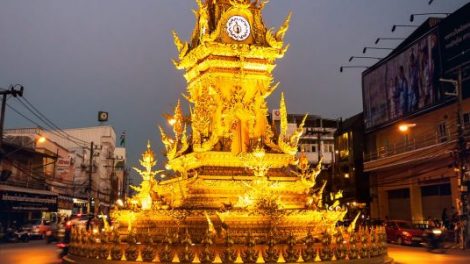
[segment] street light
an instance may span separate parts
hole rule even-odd
[[[26,148],[27,148],[26,144],[21,144],[20,147],[10,152],[4,154],[2,158],[3,158],[7,157],[17,152]],[[42,136],[35,136],[35,138],[34,140],[36,144],[42,144],[46,142],[47,141],[46,137]],[[34,146],[33,147],[34,149]]]
[[[450,14],[448,13],[417,13],[415,14],[411,14],[410,17],[410,22],[413,22],[414,21],[414,17],[417,16],[435,15],[443,15],[447,16]]]
[[[46,142],[47,140],[44,136],[40,136],[37,140],[37,143],[41,144]]]
[[[391,32],[394,32],[395,31],[397,27],[407,27],[416,28],[419,26],[415,25],[398,25],[396,24],[392,26]]]
[[[400,124],[398,127],[399,131],[401,132],[405,132],[409,131],[409,129],[416,126],[416,124],[414,123],[403,123],[405,124]]]
[[[372,59],[381,60],[382,58],[377,57],[361,56],[352,56],[349,58],[349,62],[350,62],[354,59]]]
[[[377,38],[375,42],[373,42],[377,45],[380,41],[381,40],[403,40],[406,38],[391,37],[384,37],[380,38]]]
[[[363,68],[367,69],[368,67],[369,66],[359,65],[355,65],[353,66],[340,66],[340,67],[339,71],[342,72],[344,72],[342,71],[346,68]]]
[[[371,47],[365,46],[367,47],[364,47],[362,52],[363,52],[364,55],[366,53],[368,49],[383,50],[393,50],[393,48],[377,47]]]

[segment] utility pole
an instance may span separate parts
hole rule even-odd
[[[458,78],[456,88],[458,95],[458,119],[459,123],[458,130],[458,142],[460,166],[459,171],[460,189],[462,208],[462,213],[464,217],[461,221],[465,221],[464,222],[462,233],[462,249],[466,249],[468,240],[469,223],[468,200],[468,180],[465,173],[468,169],[466,166],[467,157],[466,152],[466,145],[464,133],[463,111],[462,108],[463,91],[462,82],[462,70],[460,67],[458,73]]]
[[[467,187],[468,180],[466,177],[465,173],[468,168],[466,168],[466,145],[464,133],[463,111],[462,108],[463,93],[462,84],[462,71],[459,67],[457,80],[445,79],[440,79],[441,82],[451,83],[455,88],[455,93],[446,93],[447,95],[456,96],[457,98],[457,144],[458,162],[459,166],[458,171],[458,184],[460,193],[461,211],[462,217],[459,221],[463,221],[462,229],[460,234],[461,240],[461,249],[467,249],[467,243],[469,227],[468,210],[468,185]]]
[[[88,213],[92,212],[91,211],[92,201],[93,197],[92,184],[93,164],[94,148],[94,142],[91,142],[90,147],[89,168],[90,167],[89,171],[88,188],[89,197],[88,198]]]
[[[115,185],[116,181],[115,168],[115,162],[116,158],[115,158],[114,154],[110,154],[106,159],[112,161],[112,166],[108,165],[104,166],[107,168],[111,167],[110,180],[110,184],[111,188],[109,196],[109,203],[111,204],[115,203],[113,202],[118,199],[115,189],[120,187],[116,186]]]
[[[4,122],[5,118],[5,112],[6,100],[8,95],[11,95],[15,97],[19,96],[22,97],[24,88],[22,85],[17,84],[15,85],[11,85],[10,89],[2,90],[0,91],[0,95],[2,95],[2,104],[1,108],[0,125],[0,151],[2,151],[3,141]],[[14,89],[19,86],[19,90]],[[1,155],[0,158],[1,160]]]

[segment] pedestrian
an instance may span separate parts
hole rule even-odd
[[[86,230],[89,231],[92,227],[93,222],[92,224],[93,216],[91,215],[89,215],[89,217],[86,223]]]
[[[449,228],[449,218],[447,212],[447,208],[444,208],[442,212],[441,218],[443,226],[447,228],[448,230]]]

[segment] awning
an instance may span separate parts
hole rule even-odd
[[[31,189],[27,188],[7,185],[0,185],[0,211],[30,211],[53,212],[57,211],[58,198],[57,194],[50,191],[44,190]]]
[[[34,194],[48,195],[57,196],[57,194],[53,192],[45,190],[32,189],[28,188],[14,186],[6,185],[0,185],[0,191],[17,192],[27,193]]]

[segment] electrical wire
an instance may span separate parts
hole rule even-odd
[[[71,140],[68,135],[55,125],[51,125],[48,121],[41,116],[42,114],[37,113],[29,106],[25,103],[19,98],[17,98],[17,101],[21,104],[22,104],[24,108],[25,108],[30,112],[37,118],[41,121],[48,127],[53,130],[55,130],[56,133],[61,135],[61,137],[69,140],[75,143],[76,144],[80,144],[75,140]],[[79,146],[87,145],[87,142],[83,141],[84,143],[80,143],[83,144]]]
[[[84,145],[77,142],[60,134],[53,130],[47,129],[42,126],[41,125],[25,115],[18,110],[13,107],[9,104],[8,103],[5,105],[17,114],[25,119],[35,125],[40,129],[48,132],[56,136],[70,141],[71,142],[72,142],[78,146],[84,148],[89,149],[89,146],[84,146]]]
[[[17,100],[24,106],[34,114],[34,111],[38,114],[40,116],[43,118],[42,121],[50,125],[50,127],[61,132],[61,133],[82,143],[87,145],[87,146],[91,143],[71,135],[59,127],[48,118],[41,112],[24,96],[22,97],[17,97]],[[31,108],[35,110],[33,111],[32,112]],[[25,106],[28,105],[29,107]]]

